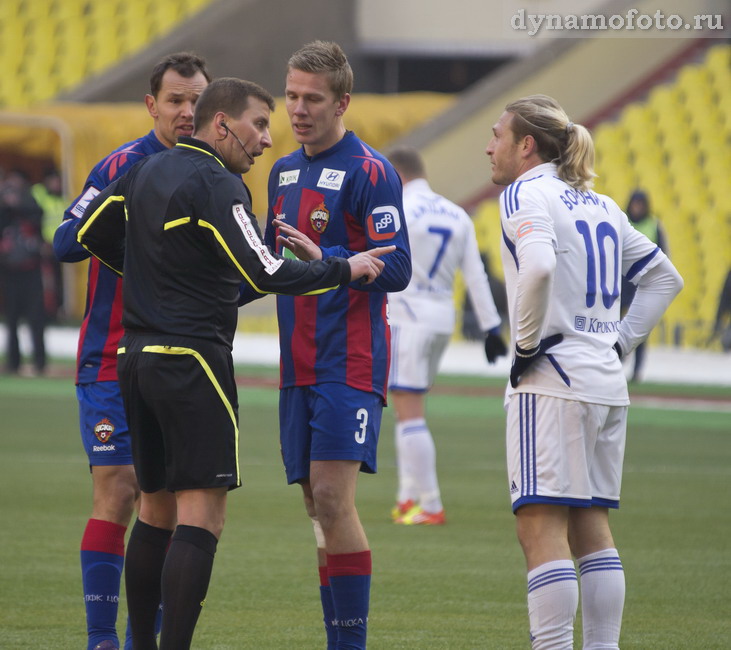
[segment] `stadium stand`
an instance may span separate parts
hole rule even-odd
[[[0,66],[5,73],[0,81],[0,108],[23,107],[50,100],[60,92],[71,89],[85,79],[107,69],[173,30],[179,24],[207,5],[212,0],[107,0],[93,2],[89,0],[3,0],[0,4]]]

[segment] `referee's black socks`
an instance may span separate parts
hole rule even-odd
[[[134,645],[136,650],[157,649],[155,623],[161,600],[161,578],[166,557],[166,553],[173,531],[154,527],[137,519],[131,531],[127,547],[125,563],[125,584]]]
[[[181,650],[190,647],[195,627],[202,607],[204,603],[210,579],[217,543],[216,537],[208,530],[194,526],[178,525],[173,535],[162,572],[163,623],[159,650]]]

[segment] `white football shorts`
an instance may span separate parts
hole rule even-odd
[[[389,374],[389,388],[393,390],[404,390],[418,392],[425,392],[431,387],[439,367],[439,364],[450,339],[450,335],[432,332],[425,328],[391,325],[391,362]]]
[[[507,425],[506,438],[508,481],[513,511],[528,503],[547,503],[577,507],[597,506],[618,508],[626,437],[627,406],[611,406],[570,400],[549,396],[526,393],[512,394],[507,407]]]

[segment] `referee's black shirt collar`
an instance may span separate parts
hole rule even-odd
[[[210,154],[215,157],[220,164],[225,167],[225,165],[222,160],[219,153],[214,148],[204,141],[190,136],[179,136],[176,146],[182,145],[186,148],[191,147],[202,150],[204,152]]]

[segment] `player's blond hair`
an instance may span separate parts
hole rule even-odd
[[[288,71],[293,69],[316,74],[324,73],[328,74],[330,81],[330,88],[338,99],[352,92],[353,82],[353,72],[345,53],[339,45],[334,42],[317,40],[307,44],[293,54],[288,61]]]
[[[558,176],[574,189],[587,190],[592,187],[596,175],[593,170],[595,155],[593,140],[589,132],[584,126],[572,122],[564,110],[555,99],[545,95],[537,94],[519,99],[507,105],[505,110],[514,115],[510,125],[517,141],[528,135],[532,136],[536,142],[538,155],[546,162],[555,162],[558,167]]]

